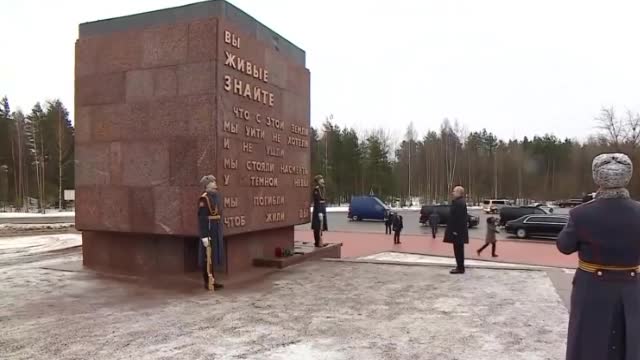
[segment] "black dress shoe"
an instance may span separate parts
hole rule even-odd
[[[224,289],[223,288],[225,287],[221,284],[214,283],[214,290]]]
[[[450,274],[464,274],[465,272],[465,270],[463,269],[459,269],[455,268],[457,269],[452,269],[450,272]]]

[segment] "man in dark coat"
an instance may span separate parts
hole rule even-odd
[[[602,154],[595,158],[592,165],[593,178],[599,188],[593,201],[577,207],[570,212],[568,223],[557,239],[557,247],[564,254],[578,253],[580,263],[573,280],[566,360],[640,360],[640,285],[638,270],[640,259],[640,204],[630,198],[626,187],[631,178],[633,168],[630,160],[625,154]]]
[[[453,199],[451,203],[450,214],[445,232],[444,241],[446,243],[452,243],[457,265],[455,269],[451,270],[451,274],[465,274],[464,257],[464,244],[469,242],[467,221],[468,223],[468,217],[466,203],[464,197],[464,188],[461,186],[456,186],[453,190]]]
[[[214,260],[216,264],[222,263],[223,242],[221,217],[222,219],[222,208],[220,199],[220,195],[217,190],[216,178],[212,175],[206,175],[201,180],[201,184],[205,187],[205,191],[201,195],[198,202],[198,215],[199,233],[201,240],[198,253],[198,261],[203,271],[203,276],[205,289],[210,290],[219,289],[223,286],[215,282],[213,266]]]
[[[395,214],[393,218],[393,222],[394,240],[394,244],[400,244],[400,234],[403,228],[403,218],[400,214]]]
[[[317,175],[314,179],[316,185],[313,191],[313,208],[311,226],[314,233],[314,241],[315,247],[322,247],[322,231],[328,231],[326,212],[324,179],[321,175]]]
[[[435,239],[438,231],[438,228],[440,220],[439,214],[437,212],[435,208],[434,208],[432,212],[429,216],[429,223],[432,231],[432,235],[433,239]]]

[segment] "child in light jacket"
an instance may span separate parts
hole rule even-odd
[[[485,244],[480,248],[476,251],[479,257],[481,253],[489,244],[492,248],[492,257],[499,257],[496,253],[496,234],[500,232],[496,229],[496,219],[490,216],[487,220],[487,230],[485,240]]]

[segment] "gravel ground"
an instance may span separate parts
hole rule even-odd
[[[567,312],[545,272],[471,269],[463,276],[450,276],[447,268],[326,262],[312,262],[284,270],[259,286],[241,290],[225,290],[211,294],[198,290],[188,293],[147,288],[98,276],[88,271],[56,271],[43,268],[81,259],[76,236],[49,236],[59,244],[45,249],[42,237],[0,239],[0,350],[3,359],[369,359],[406,359],[471,360],[498,359],[513,360],[560,359],[564,357]]]

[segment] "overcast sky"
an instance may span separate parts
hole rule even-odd
[[[311,120],[313,126],[319,126],[327,115],[333,114],[336,124],[358,128],[385,127],[399,138],[412,120],[421,135],[429,129],[437,129],[443,118],[457,119],[471,130],[486,128],[504,139],[551,132],[561,137],[585,137],[596,130],[594,119],[603,105],[640,111],[640,48],[638,44],[640,0],[546,0],[524,1],[502,0],[399,0],[391,1],[231,0],[234,4],[305,50],[311,75]],[[191,3],[177,0],[95,0],[73,1],[29,0],[0,0],[0,26],[2,54],[0,58],[0,96],[7,94],[14,109],[20,107],[27,113],[35,102],[58,97],[72,110],[73,106],[74,48],[79,23]]]

